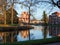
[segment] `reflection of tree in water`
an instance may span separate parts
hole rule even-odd
[[[32,32],[30,35],[30,40],[34,40],[35,38],[34,34]]]
[[[47,26],[44,26],[43,32],[44,40],[47,36]]]

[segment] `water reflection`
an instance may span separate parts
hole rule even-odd
[[[48,34],[47,26],[44,26],[43,35],[45,40],[46,37],[47,39],[47,32]]]
[[[49,36],[49,30],[48,30],[48,26],[41,26],[41,25],[40,26],[34,26],[34,25],[32,25],[34,27],[34,29],[30,29],[30,30],[24,30],[24,31],[16,31],[16,32],[2,32],[2,33],[0,32],[0,34],[1,36],[0,37],[1,42],[15,42],[15,41],[18,41],[19,42],[19,41],[36,40],[36,39],[45,39],[45,38],[51,38],[51,36]],[[4,33],[2,34],[2,33]],[[5,34],[3,35],[3,34]],[[2,40],[4,40],[2,41]]]
[[[19,31],[18,35],[17,36],[17,41],[24,41],[29,40],[28,36],[29,38],[29,30],[25,30],[23,31]]]
[[[17,32],[0,32],[0,44],[2,42],[3,43],[10,42],[17,41],[16,38]]]
[[[47,26],[34,26],[34,29],[32,29],[30,30],[30,35],[28,34],[29,36],[27,36],[27,34],[26,35],[27,37],[25,38],[22,37],[21,32],[19,32],[18,36],[17,36],[17,41],[26,41],[26,40],[29,40],[29,37],[30,37],[30,40],[36,40],[36,39],[45,39],[45,38],[51,38],[51,36],[49,36],[49,31]],[[25,33],[24,30],[23,33]],[[28,31],[26,30],[26,31]],[[26,32],[27,33],[27,32]],[[24,35],[25,35],[25,34]]]

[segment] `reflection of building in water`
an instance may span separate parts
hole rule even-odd
[[[49,27],[49,31],[50,35],[55,36],[60,36],[60,25],[59,27],[60,21],[60,13],[58,12],[57,12],[53,13],[53,14],[49,16],[49,24],[51,24]]]
[[[22,31],[20,32],[22,37],[25,38],[27,38],[29,35],[29,31],[27,30]]]

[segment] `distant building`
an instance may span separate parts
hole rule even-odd
[[[29,13],[28,12],[24,12],[20,15],[19,19],[19,23],[22,23],[20,22],[25,23],[29,23]]]
[[[60,13],[58,12],[53,12],[55,13],[51,13],[53,14],[49,16],[49,24],[51,24],[49,27],[49,34],[53,36],[60,36],[60,25],[59,27],[60,23]]]
[[[33,19],[34,20],[30,20],[30,23],[36,24],[39,23],[44,23],[44,21]]]

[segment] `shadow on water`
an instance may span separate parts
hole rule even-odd
[[[43,38],[46,39],[47,37],[48,30],[46,29],[48,28],[47,24],[43,24],[45,25],[42,27],[44,27],[43,32]]]

